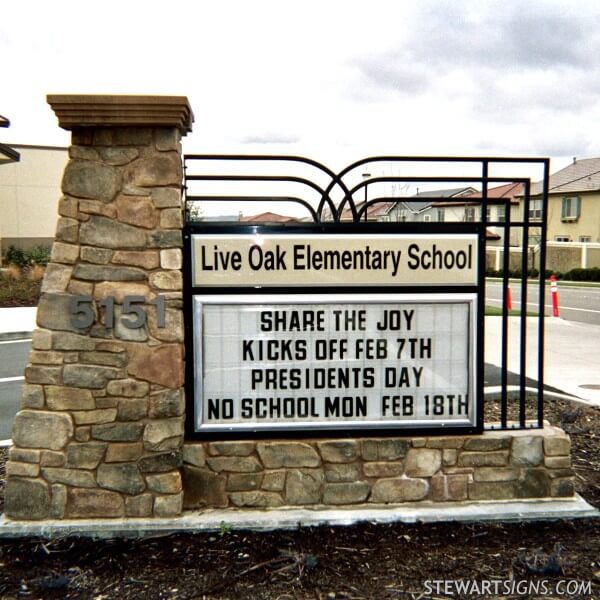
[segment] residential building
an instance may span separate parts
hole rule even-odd
[[[197,222],[202,223],[238,223],[242,224],[251,223],[279,223],[296,222],[300,220],[298,218],[290,216],[277,214],[272,212],[265,212],[253,215],[244,215],[240,212],[236,215],[227,215],[209,216],[201,215],[192,219]]]
[[[395,201],[383,202],[371,205],[366,210],[368,221],[395,222],[442,222],[447,220],[443,202],[438,205],[437,201],[444,199],[459,198],[477,192],[472,186],[448,189],[423,191],[406,198],[399,198]],[[345,209],[340,220],[347,221],[352,219],[352,214],[349,209]],[[364,202],[360,202],[356,205],[358,211],[364,206]],[[465,220],[463,219],[447,219],[451,220]]]
[[[413,207],[419,211],[414,214],[414,218],[406,219],[416,221],[427,222],[434,221],[438,222],[453,221],[477,221],[475,217],[476,213],[470,209],[477,203],[471,205],[458,199],[465,198],[476,192],[476,188],[470,187],[462,187],[438,190],[432,190],[418,193],[413,196],[415,200],[411,202],[409,208]],[[469,207],[465,210],[457,212],[451,209],[456,206]]]
[[[290,216],[286,215],[282,215],[271,212],[264,212],[256,215],[252,215],[244,216],[240,212],[239,221],[245,223],[278,223],[295,222],[299,220],[295,217]]]
[[[20,154],[20,159],[0,166],[0,249],[3,255],[10,245],[24,249],[29,249],[36,246],[50,246],[55,236],[59,200],[61,196],[61,177],[68,158],[67,148],[61,147],[23,145],[11,144],[10,148]]]
[[[600,242],[600,158],[578,159],[574,158],[571,164],[551,175],[549,181],[547,224],[547,241],[552,242],[596,243]],[[541,221],[542,215],[541,182],[532,184],[529,208],[529,218],[531,222]],[[524,197],[519,198],[521,205],[520,214],[523,215]]]
[[[486,214],[486,223],[506,223],[508,213],[509,222],[515,222],[519,217],[519,196],[522,192],[523,187],[521,183],[510,183],[487,189]],[[463,197],[460,201],[444,204],[447,215],[447,220],[479,221],[481,217],[481,204],[482,192],[477,191]],[[504,227],[500,225],[487,225],[487,241],[493,245],[503,245],[504,235]],[[509,246],[517,246],[521,237],[519,228],[511,228],[509,238]],[[476,200],[475,204],[470,204],[469,199]]]

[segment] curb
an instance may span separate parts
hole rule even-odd
[[[593,402],[565,392],[557,391],[544,387],[543,392],[544,398],[551,398],[577,402],[589,405],[595,405]],[[502,392],[501,386],[486,386],[484,389],[484,398],[492,400],[497,400],[501,398]],[[520,386],[514,385],[507,385],[507,398],[510,400],[518,400],[519,398]],[[532,394],[537,395],[538,389],[534,387],[525,386],[524,391]]]
[[[269,509],[213,509],[186,512],[183,516],[170,518],[140,518],[90,519],[39,522],[8,520],[5,515],[0,515],[0,540],[35,537],[49,539],[71,536],[94,539],[143,538],[169,535],[179,533],[209,533],[222,531],[224,525],[235,531],[258,531],[297,530],[301,528],[324,526],[349,526],[365,522],[377,524],[403,523],[410,524],[453,522],[469,523],[474,522],[517,522],[565,519],[572,521],[579,519],[600,518],[600,511],[590,505],[578,494],[572,498],[559,500],[528,500],[469,503],[447,502],[441,511],[439,506],[419,506],[409,503],[382,508],[378,506],[349,509],[299,509],[291,508]]]
[[[24,341],[28,341],[32,338],[33,331],[20,331],[18,332],[0,332],[0,341],[15,341],[20,340]]]

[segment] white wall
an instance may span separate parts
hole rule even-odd
[[[6,246],[6,240],[13,240],[17,239],[30,240],[37,238],[44,240],[54,237],[57,219],[57,208],[61,193],[61,182],[63,171],[68,159],[68,152],[66,148],[16,145],[9,145],[21,154],[20,162],[0,165],[0,239],[4,240],[1,245]]]

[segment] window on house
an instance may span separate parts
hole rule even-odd
[[[498,205],[497,208],[497,221],[502,223],[506,221],[506,205]]]
[[[486,209],[486,221],[489,222],[492,220],[491,215],[491,207],[487,206]]]
[[[581,243],[591,243],[592,239],[591,236],[579,236],[578,241]]]
[[[426,222],[430,222],[431,220],[431,216],[430,214],[427,214],[423,215],[423,221]]]
[[[542,220],[542,199],[531,199],[529,205],[529,220],[531,221]]]
[[[437,211],[437,218],[438,222],[444,222],[445,220],[445,210],[442,208],[438,208]]]
[[[398,218],[400,222],[405,222],[407,219],[407,210],[405,209],[400,209],[400,211],[396,214],[398,214]]]
[[[470,207],[465,207],[465,214],[464,212],[466,222],[474,222],[475,218],[475,209],[476,208],[468,206]]]
[[[569,242],[571,241],[570,236],[566,235],[557,235],[554,237],[554,241],[559,242]]]
[[[563,221],[575,221],[579,218],[581,209],[581,204],[579,196],[569,196],[567,197],[563,197],[562,202],[562,206],[561,217]]]

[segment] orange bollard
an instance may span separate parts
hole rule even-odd
[[[557,282],[555,275],[550,275],[550,285],[552,305],[552,317],[559,317],[558,297]]]

